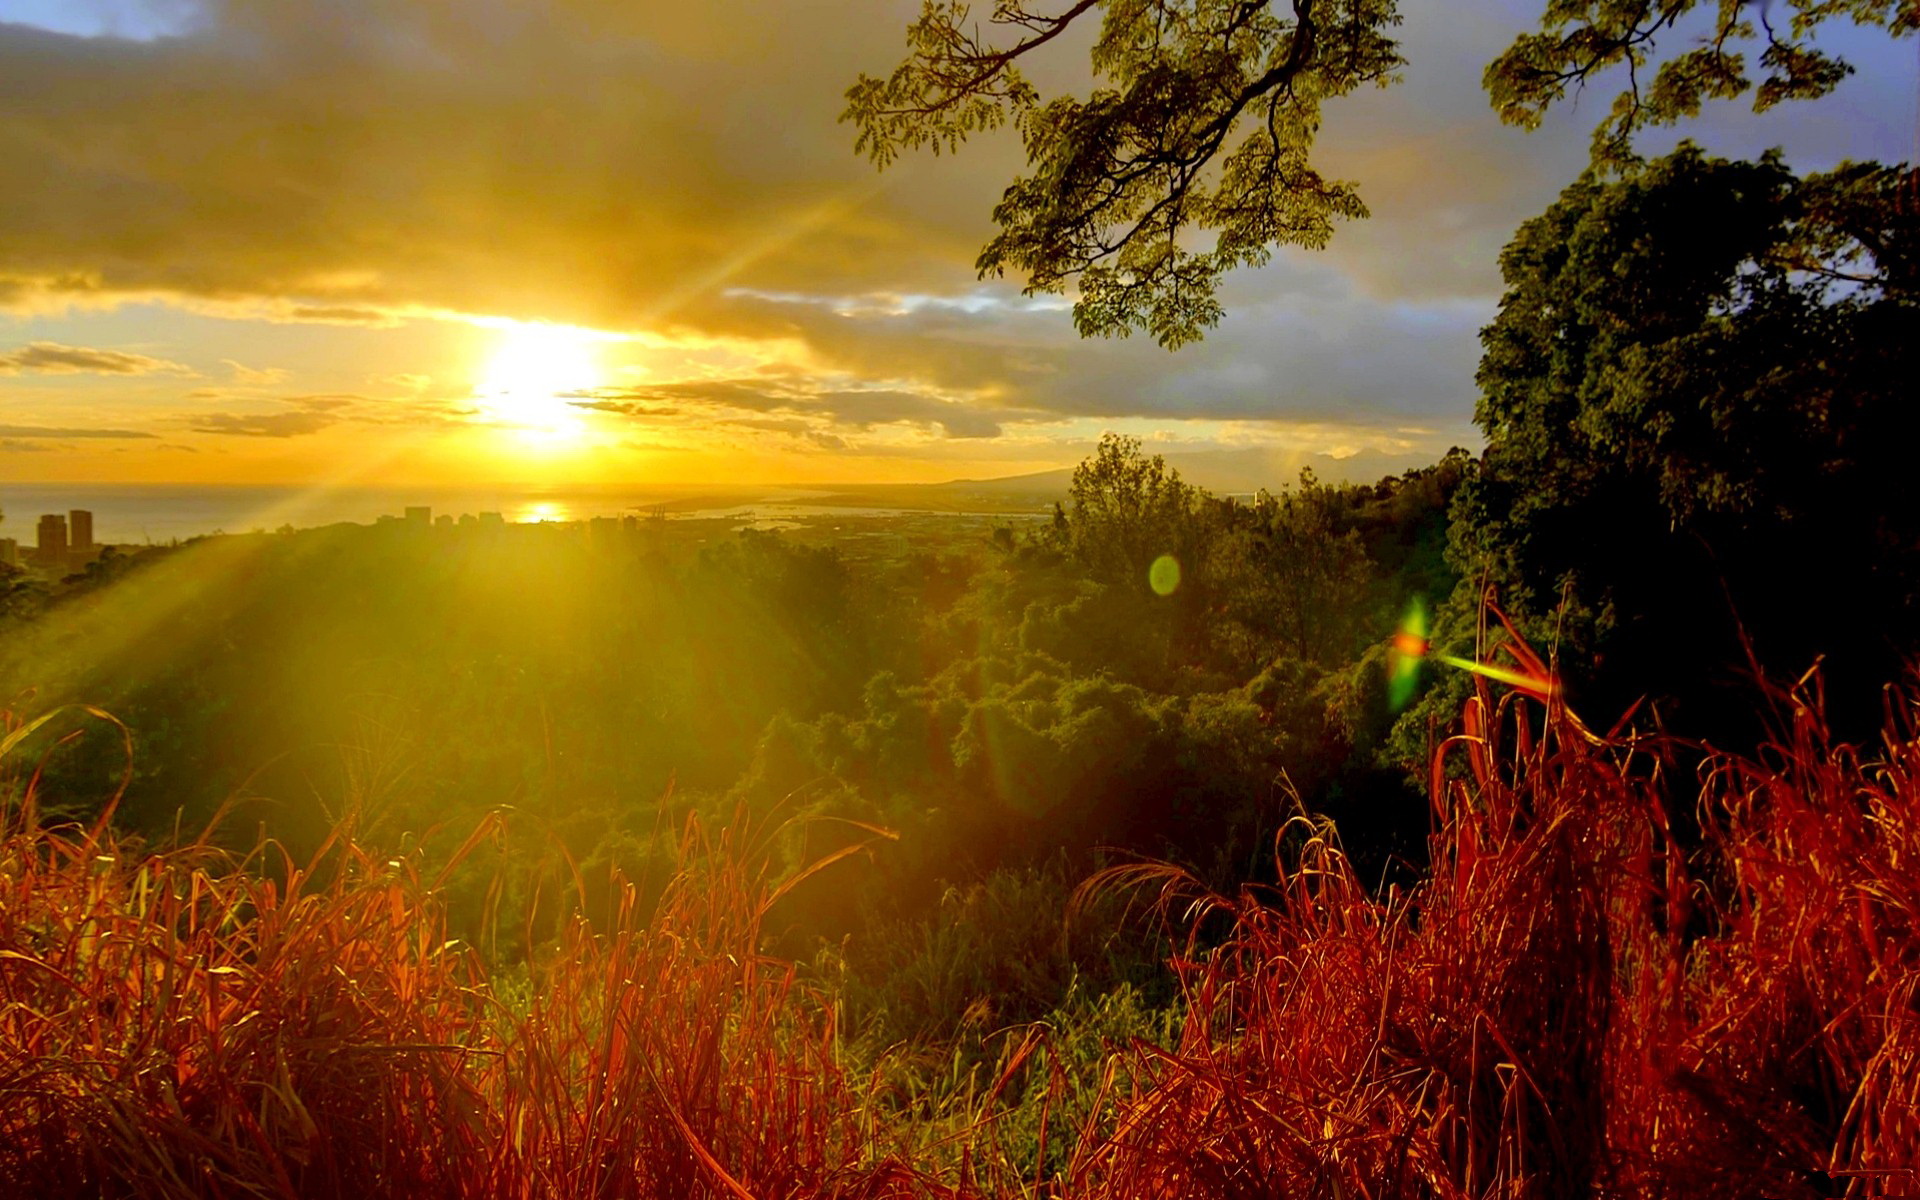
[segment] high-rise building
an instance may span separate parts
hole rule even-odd
[[[93,549],[93,514],[88,510],[71,510],[69,514],[69,530],[70,550],[75,553],[87,553]]]
[[[16,567],[20,565],[19,549],[17,540],[9,538],[0,538],[0,565],[12,567]]]
[[[68,531],[66,518],[58,514],[45,514],[38,521],[36,560],[44,566],[64,568],[68,550]]]
[[[407,506],[404,511],[404,518],[409,524],[423,528],[432,526],[432,512],[430,506]]]

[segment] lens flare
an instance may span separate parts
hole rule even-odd
[[[1557,696],[1560,684],[1552,676],[1528,670],[1517,670],[1447,654],[1433,653],[1430,645],[1428,614],[1422,598],[1415,597],[1395,634],[1388,642],[1389,703],[1393,712],[1402,709],[1410,702],[1417,687],[1420,663],[1429,658],[1440,663],[1512,686],[1544,700]]]
[[[1411,701],[1417,685],[1420,661],[1428,654],[1428,615],[1423,599],[1417,596],[1412,600],[1398,630],[1389,643],[1388,664],[1389,681],[1388,688],[1390,708],[1395,712],[1403,708]]]
[[[1181,568],[1177,559],[1171,555],[1162,555],[1154,560],[1149,569],[1149,584],[1153,591],[1159,596],[1169,596],[1179,587],[1181,580]]]
[[[1449,655],[1440,654],[1432,656],[1442,663],[1501,682],[1545,699],[1555,695],[1560,685],[1554,679]]]

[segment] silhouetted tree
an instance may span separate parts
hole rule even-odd
[[[1042,9],[1023,0],[994,0],[984,32],[965,0],[923,0],[922,14],[907,30],[909,57],[884,78],[863,75],[849,90],[842,119],[858,125],[857,148],[883,167],[905,149],[955,150],[973,133],[1011,123],[1023,137],[1030,173],[1012,181],[992,215],[1000,229],[976,261],[982,276],[1016,273],[1029,293],[1077,290],[1074,318],[1082,334],[1123,335],[1141,328],[1169,348],[1197,339],[1222,316],[1215,289],[1226,270],[1265,263],[1277,245],[1325,246],[1335,219],[1366,216],[1355,184],[1326,178],[1313,167],[1311,154],[1325,101],[1395,80],[1403,61],[1390,31],[1401,21],[1396,0],[1074,0]],[[1502,119],[1532,128],[1548,108],[1611,67],[1629,66],[1629,83],[1595,133],[1595,160],[1614,168],[1632,167],[1634,131],[1696,115],[1703,102],[1755,92],[1755,108],[1828,94],[1852,68],[1814,42],[1818,28],[1831,18],[1884,27],[1896,38],[1920,31],[1920,11],[1908,0],[1702,0],[1549,0],[1538,32],[1523,35],[1485,71],[1484,84]],[[1092,28],[1093,87],[1086,95],[1044,98],[1021,72],[1021,65],[1070,33]],[[1763,39],[1758,87],[1747,74],[1743,43]],[[1663,44],[1691,35],[1699,40],[1649,71]]]
[[[1920,309],[1912,292],[1915,214],[1902,198],[1913,174],[1864,164],[1801,181],[1771,155],[1756,164],[1715,160],[1689,146],[1620,181],[1583,176],[1543,215],[1525,224],[1501,258],[1508,289],[1496,320],[1485,332],[1478,420],[1489,442],[1482,470],[1464,486],[1455,506],[1454,550],[1463,575],[1490,578],[1508,603],[1544,620],[1566,589],[1574,603],[1559,630],[1586,654],[1581,663],[1603,716],[1642,692],[1700,696],[1704,677],[1742,664],[1741,624],[1769,669],[1796,676],[1821,652],[1849,678],[1885,682],[1920,627],[1920,513],[1911,502],[1912,382],[1920,376]]]

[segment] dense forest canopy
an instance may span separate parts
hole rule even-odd
[[[1898,676],[1920,619],[1920,530],[1902,460],[1915,428],[1912,396],[1920,323],[1914,276],[1915,172],[1863,163],[1800,179],[1772,155],[1756,163],[1725,162],[1686,146],[1620,180],[1587,175],[1520,231],[1501,259],[1509,291],[1484,338],[1478,418],[1489,443],[1482,467],[1454,508],[1455,565],[1482,578],[1516,609],[1556,619],[1569,651],[1592,657],[1584,682],[1599,711],[1618,710],[1638,694],[1687,697],[1698,733],[1737,736],[1714,718],[1743,708],[1730,700],[1750,664],[1791,677],[1825,654],[1831,679],[1850,694],[1842,721],[1857,731],[1878,722],[1873,687]]]

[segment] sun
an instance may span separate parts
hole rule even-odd
[[[581,412],[572,401],[603,383],[604,372],[599,345],[613,336],[577,327],[516,322],[504,326],[500,341],[480,372],[473,396],[485,415],[530,439],[544,440],[575,437],[585,430]]]

